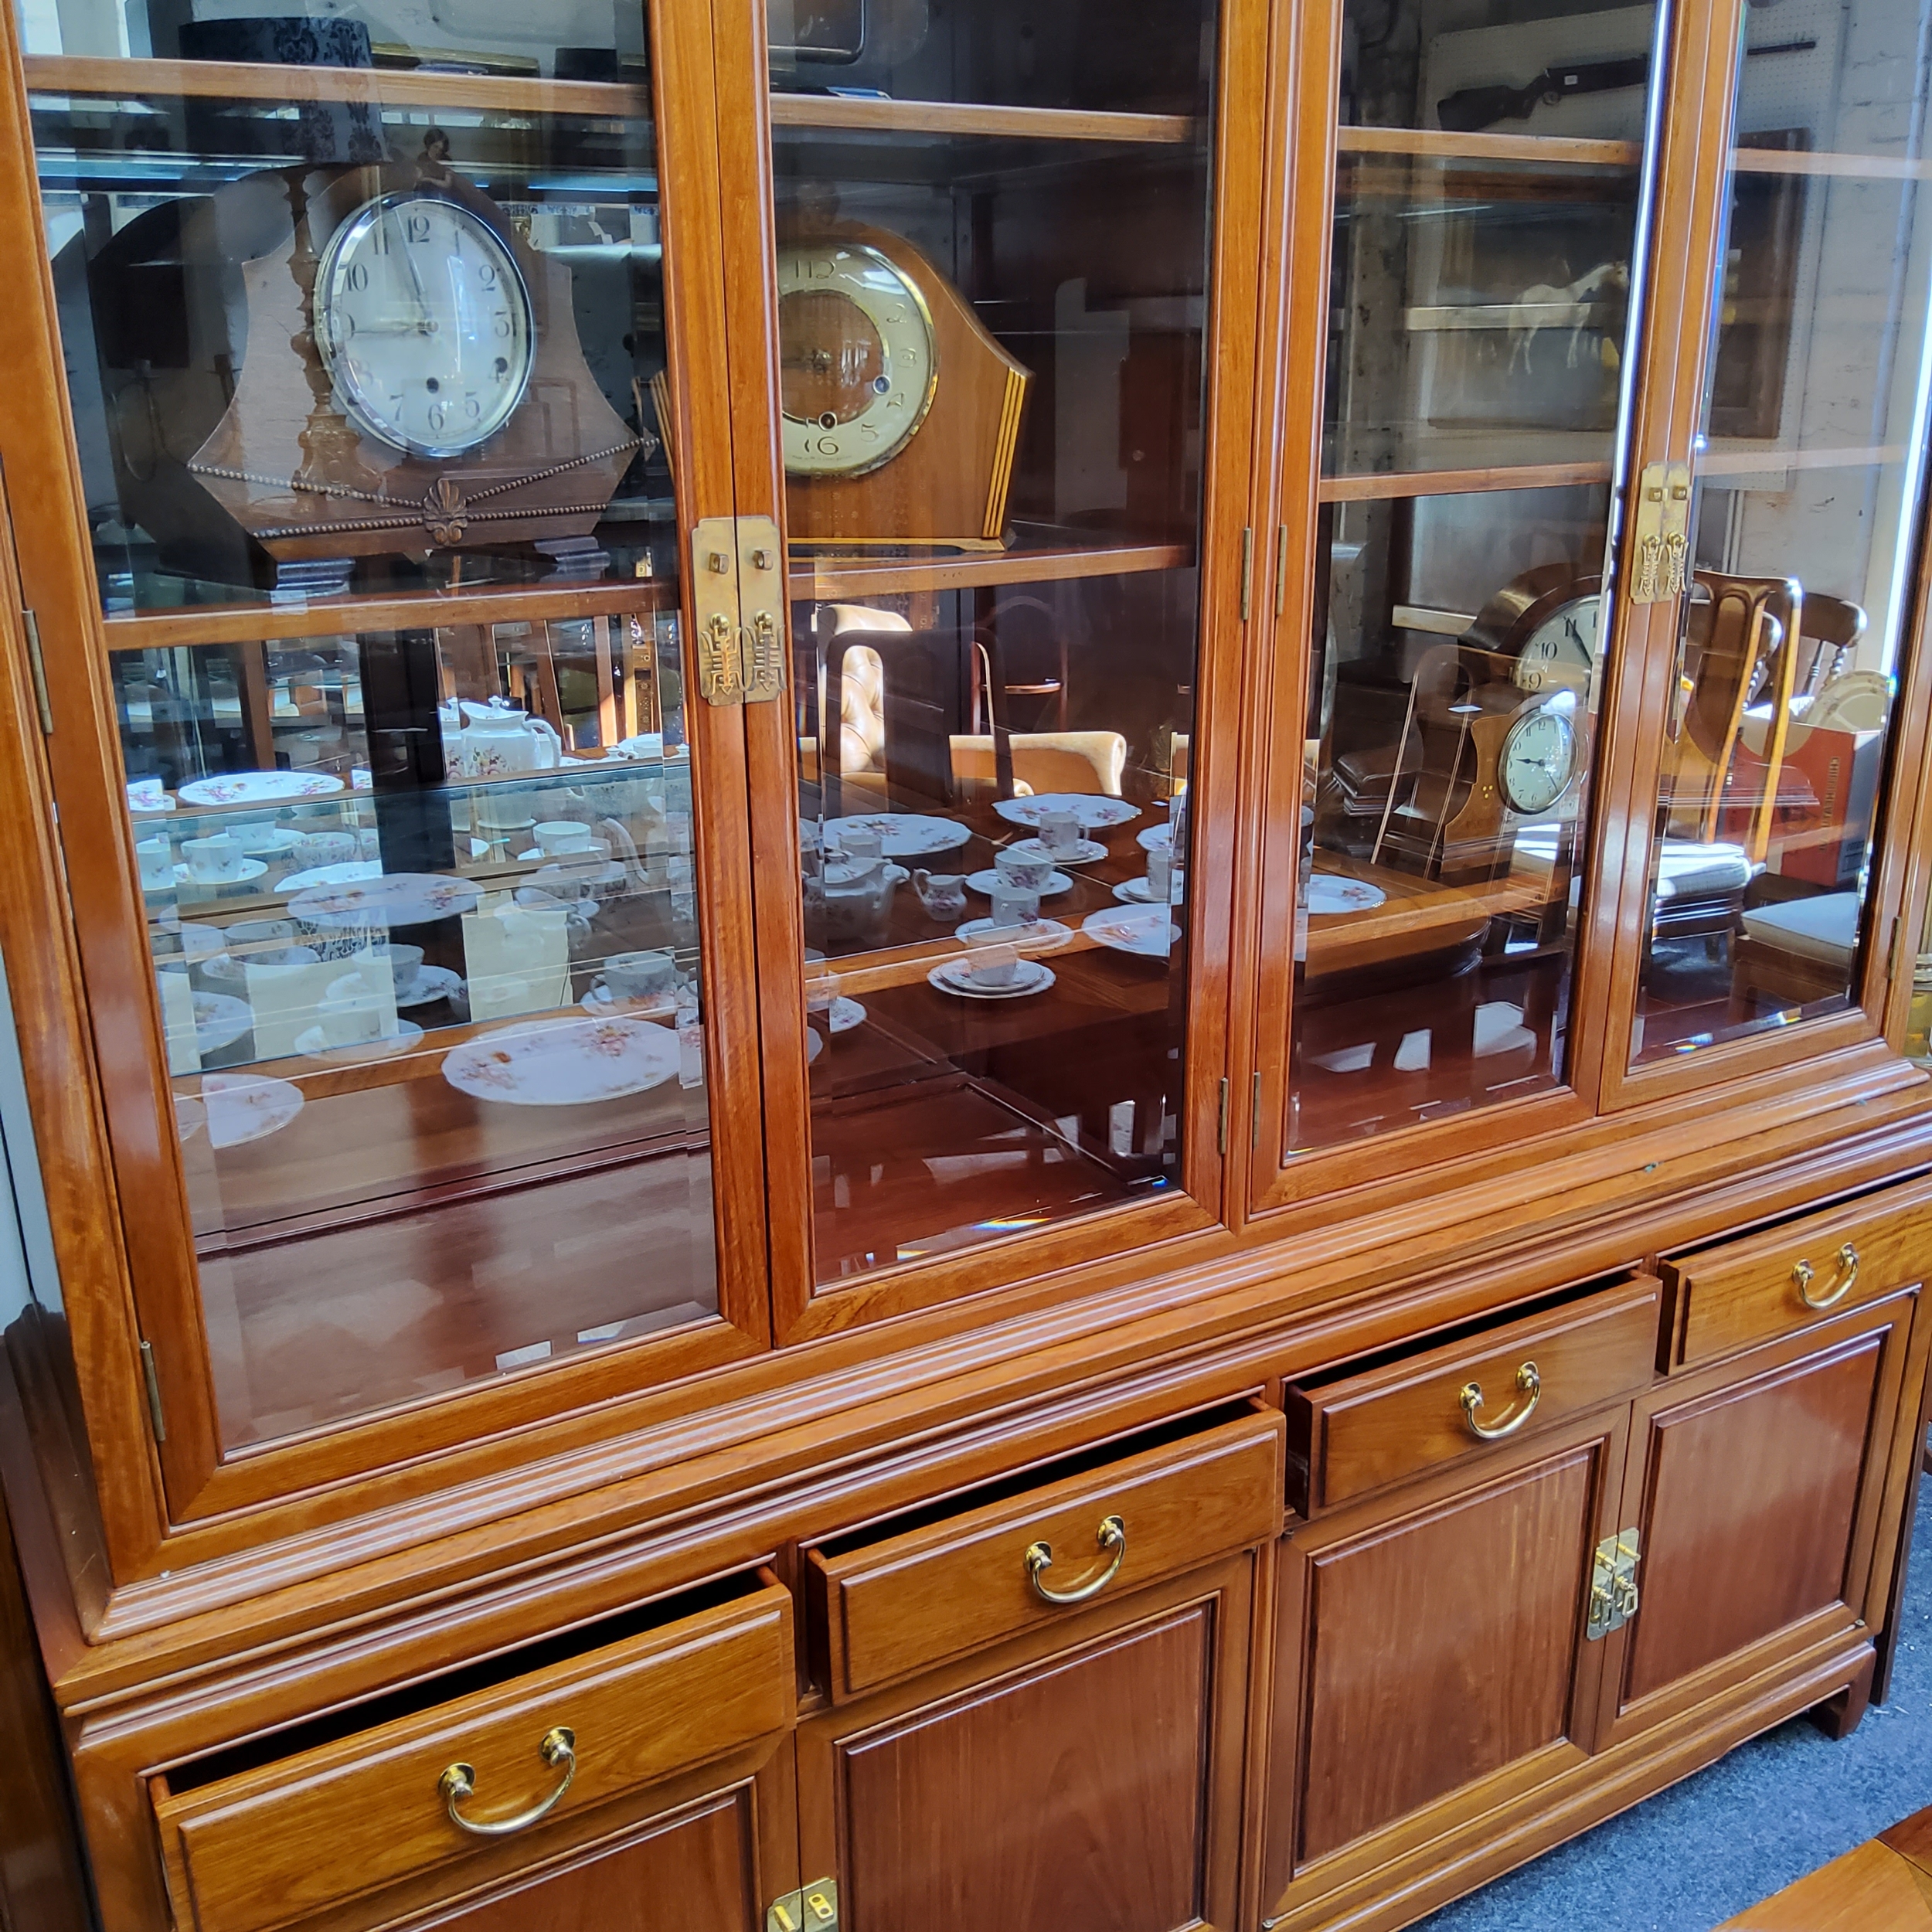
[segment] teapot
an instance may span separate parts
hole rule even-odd
[[[558,768],[563,760],[560,735],[547,721],[510,706],[498,698],[481,703],[463,699],[438,707],[447,774],[452,778],[484,778]]]

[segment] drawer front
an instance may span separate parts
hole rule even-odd
[[[795,1692],[789,1594],[775,1586],[478,1694],[212,1785],[162,1799],[156,1807],[178,1924],[206,1932],[261,1932],[436,1866],[488,1842],[452,1821],[440,1781],[453,1764],[469,1766],[472,1791],[457,1801],[463,1815],[488,1825],[531,1810],[571,1774],[568,1790],[546,1817],[559,1820],[789,1727]],[[559,1726],[573,1733],[573,1764],[542,1748]]]
[[[1784,1335],[1900,1287],[1920,1282],[1932,1268],[1932,1184],[1918,1183],[1667,1260],[1662,1269],[1670,1299],[1672,1366],[1711,1358]]]
[[[1649,1385],[1656,1359],[1662,1288],[1648,1276],[1580,1301],[1353,1376],[1287,1390],[1290,1438],[1298,1453],[1289,1498],[1305,1515],[1485,1447],[1488,1442],[1556,1423]]]
[[[1283,1478],[1282,1421],[1278,1416],[1256,1414],[1041,1488],[848,1552],[810,1551],[807,1576],[821,1610],[835,1702],[1072,1613],[1067,1604],[1102,1602],[1230,1552],[1272,1539],[1281,1526]]]

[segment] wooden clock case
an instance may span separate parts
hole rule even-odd
[[[906,442],[891,459],[862,475],[789,478],[787,525],[793,544],[866,547],[923,544],[968,551],[996,551],[1005,547],[1008,495],[1031,375],[985,328],[964,297],[923,253],[903,237],[859,223],[800,225],[780,236],[781,247],[825,241],[861,244],[883,255],[923,295],[932,322],[936,379],[926,416]]]

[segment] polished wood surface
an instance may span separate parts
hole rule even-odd
[[[1124,1530],[1123,1557],[1104,1587],[1108,1600],[1233,1549],[1259,1545],[1277,1532],[1281,1518],[1281,1420],[1259,1416],[1225,1425],[1196,1440],[1148,1451],[1092,1474],[1067,1478],[1010,1502],[992,1505],[898,1536],[808,1553],[808,1587],[827,1642],[829,1683],[839,1701],[1003,1638],[1066,1619],[1066,1607],[1047,1602],[1034,1585],[1027,1554],[1036,1543],[1049,1546],[1053,1566],[1039,1574],[1040,1587],[1061,1591],[1084,1587],[1110,1567],[1110,1550],[1099,1534],[1107,1518],[1117,1516]]]
[[[1486,1448],[1461,1405],[1461,1391],[1472,1381],[1480,1385],[1483,1401],[1474,1419],[1490,1429],[1512,1423],[1527,1432],[1561,1422],[1648,1383],[1654,1360],[1660,1289],[1656,1281],[1646,1279],[1366,1372],[1291,1385],[1287,1395],[1291,1451],[1291,1502],[1305,1514],[1349,1500],[1413,1473]],[[1517,1381],[1523,1365],[1533,1362],[1540,1379],[1533,1406]]]
[[[1102,111],[1005,107],[947,100],[881,100],[774,93],[770,103],[770,124],[776,128],[839,129],[856,132],[900,132],[940,136],[964,135],[1182,145],[1196,139],[1197,131],[1189,117]]]
[[[481,1694],[159,1801],[156,1808],[176,1913],[204,1932],[266,1932],[352,1894],[398,1881],[462,1855],[473,1843],[449,1819],[438,1780],[451,1762],[471,1765],[475,1794],[466,1808],[483,1822],[522,1812],[549,1794],[561,1775],[539,1756],[538,1745],[554,1726],[574,1731],[577,1768],[559,1820],[785,1727],[794,1694],[789,1596],[775,1586]]]
[[[1724,1923],[1718,1932],[1932,1932],[1932,1869],[1923,1846],[1927,1814],[1920,1813]]]

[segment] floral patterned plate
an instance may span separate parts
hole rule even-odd
[[[1082,932],[1098,944],[1112,950],[1155,958],[1166,958],[1181,934],[1165,908],[1153,906],[1134,910],[1103,910],[1090,914],[1082,923]]]
[[[1123,825],[1141,816],[1141,809],[1118,798],[1103,794],[1049,794],[995,801],[994,809],[1003,819],[1037,829],[1045,816],[1052,813],[1070,812],[1075,814],[1083,832]]]
[[[1330,916],[1369,910],[1383,903],[1386,895],[1381,889],[1364,881],[1334,874],[1317,873],[1310,879],[1306,908],[1311,916]]]
[[[823,830],[828,847],[836,849],[842,844],[841,832],[845,828],[876,832],[880,838],[883,856],[889,859],[926,856],[954,849],[968,842],[972,835],[970,827],[945,817],[906,813],[848,815],[826,821]]]
[[[219,1150],[260,1140],[287,1126],[302,1110],[304,1098],[297,1086],[282,1080],[238,1073],[212,1073],[203,1077],[201,1094],[211,1145]]]
[[[196,806],[277,802],[333,796],[344,789],[342,780],[332,775],[318,773],[277,770],[229,774],[193,781],[179,787],[178,796],[182,801]]]
[[[289,900],[289,913],[307,924],[325,929],[406,926],[424,923],[473,911],[481,896],[481,889],[471,881],[438,874],[391,873],[369,879],[303,890]]]
[[[611,1100],[645,1091],[677,1076],[680,1064],[676,1033],[659,1025],[619,1017],[601,1019],[567,1020],[485,1035],[464,1043],[445,1056],[441,1070],[445,1080],[459,1090],[478,1100],[529,1106],[565,1106]]]

